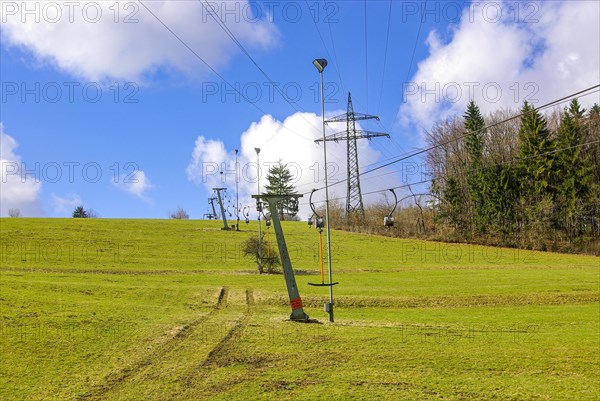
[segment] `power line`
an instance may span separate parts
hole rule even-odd
[[[424,18],[424,14],[427,4],[427,0],[424,3],[422,11],[418,29],[417,34],[413,48],[411,57],[405,81],[405,83],[407,82],[410,75],[415,54],[423,23]]]
[[[137,1],[174,37],[186,48],[199,60],[209,69],[225,83],[243,98],[246,102],[250,104],[258,110],[264,115],[268,115],[268,113],[259,106],[253,102],[252,102],[239,90],[206,61],[190,46],[153,12],[144,4],[142,0]],[[286,127],[284,128],[293,134],[310,141],[314,140],[305,136]]]
[[[478,133],[521,117],[526,113],[520,113],[516,115],[484,127],[479,130],[464,134],[452,139],[417,151],[393,161],[366,171],[360,174],[367,174],[385,167],[418,155],[459,140],[471,135]],[[535,110],[541,110],[552,106],[558,104],[571,98],[599,87],[600,85],[596,85],[587,89],[565,97],[551,102],[534,109]]]
[[[217,13],[208,9],[208,7],[213,7],[204,0],[198,0],[204,9],[230,38],[238,47],[250,60],[281,96],[296,112],[307,112],[302,107],[289,101],[283,92],[279,87],[265,71],[255,60],[240,42],[235,35]],[[320,128],[315,126],[301,114],[302,118],[316,129]]]
[[[367,31],[368,33],[367,24],[367,0],[364,0],[364,28],[365,50],[365,67],[366,89],[366,112],[368,115],[369,109],[369,93],[368,70],[368,36]]]
[[[317,23],[314,18],[310,18],[313,20],[313,23],[324,48],[330,59],[332,58],[334,62],[333,65],[338,77],[340,85],[344,90],[346,92],[350,92],[343,79],[341,73],[340,65],[338,60],[336,48],[332,30],[331,22],[327,19],[325,22],[328,28],[331,44],[332,53],[326,43],[321,32]],[[395,147],[402,152],[406,151],[390,136],[390,140]],[[377,121],[378,125],[386,132],[392,132],[384,126],[381,121]],[[354,101],[362,107],[368,108],[363,105],[355,96]],[[310,13],[311,9],[308,0],[305,0],[305,2]]]
[[[360,173],[361,176],[405,160],[427,152],[442,146],[444,146],[457,141],[466,137],[489,129],[515,119],[522,117],[525,113],[520,113],[503,120],[484,127],[479,130],[467,133],[447,141],[421,149],[402,157],[396,159],[392,161]],[[600,87],[600,84],[553,101],[534,109],[537,111],[562,103],[580,95]],[[336,185],[347,180],[341,180],[329,186]],[[592,93],[598,92],[598,90],[590,93],[586,93],[584,97]],[[324,187],[316,189],[319,190],[325,189]]]
[[[388,51],[388,47],[390,30],[391,21],[392,7],[392,0],[389,0],[388,18],[387,25],[386,39],[385,46],[382,77],[381,80],[380,91],[377,109],[377,115],[379,113],[381,102],[383,91],[384,81],[386,69]]]
[[[535,158],[545,156],[567,150],[578,148],[589,145],[600,143],[600,139],[598,140],[590,141],[576,145],[571,146],[563,148],[556,149],[546,152],[521,158],[514,158],[510,160],[504,162],[500,162],[496,164],[505,165],[511,163]],[[366,192],[363,193],[363,195],[368,195],[385,192],[391,189],[398,189],[405,188],[430,182],[437,178],[430,178],[422,181],[404,184],[390,188],[388,188]],[[344,199],[342,196],[337,198],[329,199],[330,200],[340,200]],[[326,201],[316,201],[315,203],[322,203]]]
[[[339,68],[339,64],[337,60],[337,56],[334,43],[333,41],[333,37],[330,23],[327,20],[327,26],[328,24],[332,45],[333,53],[334,67],[338,76],[341,85],[346,89],[341,76]],[[331,60],[332,55],[322,35],[315,18],[311,18],[326,52]],[[305,0],[309,13],[310,13],[311,9],[310,4],[309,6],[308,0]]]

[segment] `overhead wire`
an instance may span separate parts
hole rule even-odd
[[[383,92],[384,83],[386,68],[388,52],[388,48],[390,31],[391,22],[392,8],[392,0],[389,0],[388,18],[387,22],[386,37],[384,54],[383,69],[380,88],[380,92],[378,101],[377,110],[377,114],[379,114]]]
[[[360,176],[373,172],[407,159],[417,156],[442,146],[444,146],[457,141],[466,137],[492,128],[518,118],[522,117],[525,113],[520,113],[500,121],[486,126],[478,130],[464,134],[450,140],[424,148],[419,149],[413,152],[376,167],[374,167],[366,171],[359,173]],[[577,92],[559,99],[553,101],[533,109],[536,110],[542,110],[562,103],[580,95],[586,96],[593,93],[598,92],[598,90],[590,93],[585,93],[594,89],[598,89],[600,86],[599,84]],[[333,184],[329,185],[329,187],[348,180],[344,179]],[[317,189],[317,191],[325,188],[323,187]]]
[[[514,158],[510,160],[497,163],[500,165],[504,165],[524,160],[532,159],[560,152],[598,143],[600,143],[600,139],[582,143],[577,145],[556,149],[538,154],[520,158]],[[370,191],[361,193],[363,196],[375,194],[379,193],[383,193],[392,189],[410,188],[410,187],[415,185],[419,185],[430,182],[437,178],[429,178],[421,181],[403,184],[394,187],[377,190]],[[345,197],[339,197],[335,198],[331,198],[328,200],[332,201],[345,199]],[[325,199],[320,201],[315,201],[312,203],[324,203]],[[303,205],[305,203],[300,203]]]
[[[505,123],[514,119],[522,117],[525,113],[520,113],[516,115],[484,127],[479,130],[467,133],[447,141],[421,149],[410,154],[380,166],[368,170],[360,174],[367,174],[385,167],[418,155],[448,144],[455,142],[466,137],[483,131]],[[600,87],[600,85],[597,85],[548,103],[537,108],[534,110],[541,110],[561,103],[570,100],[571,98]]]
[[[364,29],[365,51],[365,70],[366,104],[367,105],[366,109],[366,113],[368,114],[369,104],[369,83],[368,76],[369,78],[368,69],[368,40],[367,17],[367,0],[364,0]]]
[[[405,83],[407,83],[412,67],[416,50],[420,36],[423,23],[424,19],[424,13],[426,9],[427,4],[427,0],[425,0],[421,14],[418,29],[417,34],[413,48],[410,61],[409,66],[405,80]]]
[[[346,85],[342,77],[341,71],[338,60],[334,37],[333,38],[332,25],[329,20],[324,21],[328,28],[331,43],[331,47],[332,51],[330,52],[329,48],[326,43],[315,19],[312,19],[313,23],[326,52],[331,60],[333,57],[333,65],[337,74],[341,88],[346,92],[350,92],[349,88]],[[405,150],[396,142],[391,135],[389,139],[394,146],[402,152]],[[380,120],[376,121],[382,129],[386,132],[390,132],[390,130],[383,126]],[[360,106],[364,107],[358,98],[355,96],[352,100]],[[310,6],[307,0],[305,0],[306,5],[310,13]],[[383,154],[388,153],[386,152],[382,152]]]
[[[222,75],[205,60],[189,45],[159,17],[149,8],[144,3],[142,0],[138,0],[138,3],[147,11],[175,38],[199,60],[213,73],[223,81],[230,88],[238,94],[248,103],[258,110],[264,115],[270,115],[268,113],[254,102],[250,101],[241,91],[232,84]],[[314,139],[305,136],[289,128],[284,126],[285,129],[294,134],[309,141],[314,141]]]
[[[218,25],[249,59],[252,63],[270,83],[281,96],[285,102],[289,104],[296,112],[306,113],[306,110],[299,105],[297,105],[291,102],[279,87],[279,86],[265,71],[250,54],[241,43],[219,15],[213,10],[209,10],[208,7],[213,7],[205,0],[198,0],[204,9],[213,19]],[[321,129],[315,126],[302,114],[300,114],[302,118],[316,129]]]
[[[242,92],[231,83],[205,60],[157,15],[144,4],[141,0],[137,1],[173,36],[198,59],[211,71],[227,85],[237,93],[248,103],[258,110],[264,115],[270,115],[254,102],[250,101]],[[224,32],[226,32],[233,42],[237,45],[274,87],[278,89],[284,100],[298,111],[294,106],[277,87],[267,73],[257,63],[222,20],[217,14],[206,9],[205,2],[201,0],[198,0]],[[287,131],[299,137],[314,143],[314,138],[310,138],[290,128],[283,124],[280,126]],[[313,124],[300,112],[300,116],[312,127],[317,130],[321,131],[322,127],[317,127]],[[337,156],[331,155],[334,160],[341,161]]]

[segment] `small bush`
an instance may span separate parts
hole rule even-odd
[[[267,248],[267,243],[263,234],[261,238],[260,251],[259,255],[259,242],[256,236],[249,237],[242,245],[242,252],[244,256],[254,259],[258,266],[259,273],[265,273],[265,269],[267,274],[277,274],[282,272],[278,268],[281,264],[279,256],[272,247]]]

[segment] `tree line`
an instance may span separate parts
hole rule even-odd
[[[444,231],[447,236],[477,241],[483,238],[488,242],[529,248],[558,250],[564,244],[580,244],[600,238],[600,106],[596,104],[587,112],[575,98],[564,110],[544,115],[526,101],[520,111],[520,118],[497,124],[515,113],[508,110],[499,110],[484,117],[476,103],[471,100],[462,118],[449,118],[436,124],[427,135],[427,142],[433,149],[427,154],[427,164],[432,176],[430,209],[437,231]]]

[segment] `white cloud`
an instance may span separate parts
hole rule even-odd
[[[113,183],[116,187],[124,191],[140,198],[147,201],[146,195],[146,191],[154,187],[154,186],[146,175],[144,171],[140,170],[137,170],[130,174],[124,174],[120,176],[118,181]]]
[[[72,193],[64,197],[61,197],[54,194],[51,195],[51,200],[53,207],[54,212],[57,214],[71,214],[75,208],[84,204],[79,195]]]
[[[584,1],[547,1],[534,3],[492,2],[495,7],[501,4],[503,19],[495,22],[495,16],[485,12],[486,2],[474,2],[470,8],[465,9],[459,24],[451,30],[451,39],[444,41],[436,31],[431,31],[426,40],[430,55],[419,63],[417,71],[410,81],[421,87],[410,86],[397,116],[402,124],[413,123],[428,130],[434,121],[452,114],[463,114],[467,103],[472,96],[484,112],[504,107],[519,109],[525,99],[538,106],[594,85],[600,81],[600,3]],[[579,99],[587,106],[600,98],[596,94]],[[515,7],[521,10],[518,19]]]
[[[80,77],[95,80],[114,78],[139,81],[159,68],[171,69],[190,74],[204,67],[194,54],[178,41],[143,5],[147,7],[201,57],[215,68],[227,63],[236,46],[204,8],[201,2],[154,0],[141,3],[128,1],[106,1],[58,2],[47,1],[25,2],[2,2],[1,12],[3,44],[13,45],[29,51],[41,61],[48,62],[62,70]],[[279,35],[274,25],[252,14],[254,9],[247,0],[226,2],[229,10],[237,10],[231,15],[218,8],[217,13],[245,46],[264,49],[273,46]],[[218,7],[225,7],[225,2],[214,4]]]
[[[22,216],[29,217],[43,216],[43,212],[39,198],[41,190],[41,182],[35,177],[28,175],[22,174],[22,164],[20,156],[14,152],[18,145],[15,139],[4,132],[3,124],[0,122],[0,215],[7,216],[9,209],[15,208],[19,209]]]
[[[257,156],[254,148],[260,148],[261,181],[260,186],[263,193],[266,183],[266,172],[269,166],[281,159],[284,163],[288,164],[294,177],[294,184],[298,193],[310,192],[312,188],[321,188],[324,184],[323,161],[323,146],[314,144],[314,140],[322,137],[321,117],[311,113],[296,113],[279,122],[270,115],[263,116],[260,121],[252,123],[248,129],[241,135],[238,159],[240,180],[239,184],[240,196],[240,203],[254,207],[256,202],[249,197],[257,192],[256,171]],[[224,143],[218,140],[211,140],[201,136],[196,139],[191,161],[187,169],[188,178],[194,182],[201,183],[210,191],[214,187],[229,187],[228,192],[233,199],[235,195],[235,151],[225,149]],[[328,142],[327,147],[330,184],[346,178],[346,142]],[[397,184],[398,180],[392,176],[374,179],[365,176],[360,179],[363,193],[372,190],[388,188]],[[359,141],[359,158],[361,167],[373,163],[379,159],[380,153],[369,146],[368,141]],[[346,197],[346,183],[341,183],[330,188],[330,196]],[[308,194],[301,201],[300,217],[304,218],[309,217]],[[327,134],[343,130],[344,124],[329,128]],[[314,198],[315,202],[324,199],[324,191],[319,191]],[[365,197],[365,203],[379,198]]]

